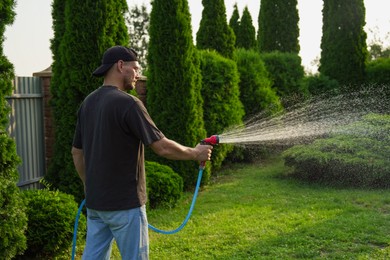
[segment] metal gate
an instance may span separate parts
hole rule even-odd
[[[10,114],[8,132],[15,141],[18,154],[22,161],[21,165],[18,166],[19,178],[18,186],[23,189],[40,188],[39,180],[43,178],[45,171],[44,131],[43,124],[43,97],[41,79],[37,77],[16,77],[14,83],[14,89],[12,95],[6,98],[12,109]]]

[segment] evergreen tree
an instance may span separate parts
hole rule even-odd
[[[240,99],[244,106],[245,112],[245,120],[248,120],[252,117],[260,113],[268,116],[281,111],[282,109],[282,105],[276,92],[276,89],[272,88],[273,83],[262,59],[259,53],[255,50],[237,49],[235,52],[235,58],[240,76],[239,86],[240,92]]]
[[[227,24],[226,11],[225,5],[223,0],[216,0],[212,1],[206,0],[202,0],[203,7],[202,16],[199,29],[196,35],[197,48],[202,49],[208,49],[215,50],[223,56],[227,58],[232,58],[233,56],[235,41],[235,36],[232,28]]]
[[[8,61],[3,52],[4,33],[6,25],[12,24],[14,20],[15,14],[14,10],[15,4],[15,0],[5,0],[0,5],[0,221],[0,259],[12,259],[16,255],[23,252],[26,247],[26,239],[24,232],[27,227],[27,220],[24,205],[20,196],[20,192],[16,184],[19,178],[16,166],[20,163],[20,159],[17,154],[14,140],[7,134],[9,107],[5,97],[12,94],[12,81],[14,78],[14,72],[13,65]]]
[[[341,84],[347,85],[361,83],[364,81],[365,73],[365,64],[368,54],[366,42],[366,34],[364,30],[365,20],[365,8],[363,0],[346,0],[342,1],[334,0],[324,0],[323,12],[323,31],[321,45],[322,50],[321,54],[319,71],[326,76],[336,80]]]
[[[247,6],[244,9],[242,17],[240,23],[238,34],[236,34],[237,38],[236,39],[236,47],[239,48],[250,49],[254,49],[257,47],[256,36],[256,32],[255,28],[253,24],[253,21]]]
[[[236,48],[237,46],[237,40],[240,27],[240,18],[238,9],[237,4],[236,2],[233,8],[233,12],[231,17],[229,21],[229,25],[232,29],[236,37],[235,46]]]
[[[242,119],[245,113],[243,105],[240,100],[239,80],[240,80],[236,62],[230,59],[225,58],[215,51],[204,51],[199,51],[201,59],[202,83],[202,96],[204,100],[204,119],[207,136],[211,135],[221,133],[228,128],[242,124]],[[227,154],[233,150],[233,146],[223,145],[214,148],[212,155],[214,159],[210,162],[213,170],[220,168]]]
[[[78,200],[82,199],[84,193],[82,184],[74,167],[72,157],[70,153],[76,121],[76,112],[83,99],[91,92],[102,84],[101,79],[94,78],[91,74],[94,69],[100,65],[102,55],[107,48],[116,45],[128,45],[128,34],[125,22],[124,15],[127,10],[127,4],[125,0],[98,0],[94,1],[54,0],[53,5],[53,27],[55,31],[51,47],[53,55],[53,80],[51,85],[53,112],[55,131],[54,155],[47,174],[45,178],[56,188],[67,193],[75,195]]]
[[[129,12],[129,16],[126,17],[126,22],[129,29],[130,42],[130,46],[137,52],[139,58],[139,62],[144,72],[147,68],[147,52],[149,40],[149,32],[148,34],[150,16],[144,3],[140,8],[136,4]]]
[[[299,19],[297,7],[297,0],[261,0],[258,22],[258,43],[260,52],[270,52],[275,51],[299,53],[300,49],[298,38],[299,36],[299,29],[298,25]]]
[[[202,99],[200,94],[201,88],[200,62],[193,42],[189,9],[187,0],[153,0],[150,18],[150,39],[148,53],[148,93],[147,98],[148,110],[155,123],[167,137],[187,146],[194,146],[202,139],[206,137],[203,120]],[[196,177],[196,163],[188,161],[179,161],[167,160],[157,156],[152,159],[169,166],[182,176],[186,187],[195,183]]]

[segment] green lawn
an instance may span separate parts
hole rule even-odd
[[[213,184],[208,186],[200,193],[192,216],[186,227],[175,235],[163,235],[150,231],[150,259],[304,259],[390,259],[390,190],[373,190],[341,189],[307,184],[283,177],[283,173],[288,171],[279,157],[265,162],[249,165],[236,164],[218,173],[218,177]],[[148,212],[149,223],[159,228],[170,230],[179,226],[185,217],[191,202],[192,194],[188,194],[174,210],[154,210]]]

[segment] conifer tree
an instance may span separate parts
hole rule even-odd
[[[0,4],[0,221],[0,259],[13,259],[18,253],[22,253],[26,246],[26,239],[24,232],[27,227],[27,218],[25,212],[25,207],[21,198],[19,190],[16,184],[19,178],[17,166],[21,161],[17,154],[15,142],[8,134],[6,130],[8,126],[10,109],[5,97],[11,95],[12,91],[12,81],[14,78],[14,69],[12,64],[8,61],[3,52],[4,33],[6,26],[13,23],[15,15],[14,9],[15,5],[15,0],[8,0]]]
[[[233,30],[227,23],[226,10],[225,5],[223,0],[216,0],[212,1],[206,0],[202,0],[203,7],[202,16],[199,29],[196,35],[196,41],[198,49],[206,49],[215,50],[223,56],[227,58],[232,58],[233,56],[235,41],[235,36]]]
[[[299,53],[300,49],[298,38],[299,36],[299,29],[298,25],[299,19],[297,7],[297,0],[261,0],[258,22],[258,43],[260,52],[270,52],[274,51]]]
[[[240,18],[238,9],[237,4],[236,2],[233,8],[233,12],[231,17],[229,21],[229,25],[232,29],[236,37],[235,46],[236,48],[237,46],[237,40],[238,36],[237,36],[239,32],[240,22]]]
[[[341,84],[346,85],[360,83],[364,82],[365,72],[365,65],[368,55],[366,40],[366,34],[363,28],[365,24],[365,8],[363,0],[346,0],[342,1],[332,0],[325,0],[323,8],[323,31],[321,45],[322,50],[321,54],[319,71],[324,75],[336,80]]]
[[[250,49],[254,49],[257,47],[256,36],[256,32],[255,28],[253,24],[253,21],[247,6],[243,9],[243,14],[240,22],[238,34],[236,34],[236,47],[239,48]]]
[[[102,79],[94,78],[91,74],[95,68],[100,66],[102,55],[107,48],[116,45],[128,45],[128,33],[125,23],[124,14],[127,10],[127,4],[125,0],[98,0],[94,1],[54,0],[52,13],[53,17],[54,38],[51,47],[53,55],[53,80],[51,85],[53,112],[55,131],[54,155],[47,174],[45,178],[56,188],[73,195],[80,201],[83,196],[83,187],[74,167],[70,151],[76,122],[76,112],[83,99],[91,92],[102,84]]]
[[[193,43],[190,14],[187,0],[153,0],[150,18],[150,39],[148,53],[148,93],[147,97],[148,111],[159,129],[169,138],[187,146],[194,146],[207,135],[204,129],[201,92],[200,61]],[[183,177],[185,187],[195,184],[196,179],[196,163],[188,161],[180,161],[166,160],[157,156],[148,158],[170,166]]]

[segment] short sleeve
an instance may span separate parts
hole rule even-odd
[[[136,103],[129,109],[125,115],[125,121],[127,126],[132,132],[138,138],[142,141],[144,145],[149,145],[156,141],[163,139],[164,135],[157,127],[151,118],[146,109],[140,100],[136,100]]]

